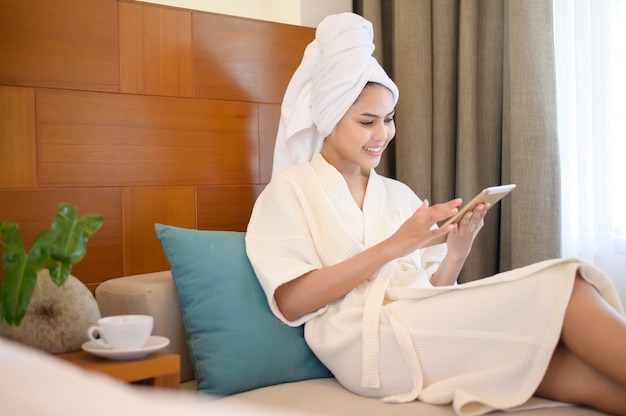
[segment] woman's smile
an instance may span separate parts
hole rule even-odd
[[[369,154],[373,156],[379,156],[381,155],[385,148],[385,146],[379,146],[377,147],[363,147],[364,150]]]

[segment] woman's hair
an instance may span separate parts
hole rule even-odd
[[[378,82],[373,81],[369,81],[364,85],[363,89],[354,102],[355,104],[359,99],[363,91],[364,90],[368,87],[375,86],[382,86],[386,88],[387,88],[386,86]]]

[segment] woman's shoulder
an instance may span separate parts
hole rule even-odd
[[[299,164],[293,165],[280,172],[273,176],[267,185],[267,187],[276,187],[281,188],[288,187],[292,187],[302,182],[306,182],[312,173],[311,162],[305,162]]]
[[[303,190],[308,188],[315,179],[311,177],[311,170],[310,163],[307,162],[291,166],[284,170],[274,175],[264,187],[256,201],[256,205],[261,204],[265,201],[271,204],[275,204],[279,201],[294,201],[294,199],[299,199],[302,194]]]

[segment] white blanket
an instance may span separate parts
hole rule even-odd
[[[132,386],[96,372],[84,370],[73,364],[49,354],[0,337],[0,411],[3,416],[78,416],[82,415],[97,416],[171,416],[248,415],[272,416],[281,415],[287,416],[313,414],[297,409],[285,409],[275,406],[250,403],[236,398],[226,401],[179,390]]]
[[[355,204],[341,175],[317,153],[311,163],[295,166],[275,177],[259,198],[254,208],[246,239],[248,254],[274,313],[291,326],[306,322],[305,333],[308,344],[346,388],[358,394],[402,402],[418,399],[433,404],[452,403],[458,414],[475,415],[522,405],[532,396],[542,378],[559,338],[564,314],[577,270],[596,285],[614,307],[622,312],[619,299],[610,281],[594,267],[573,259],[554,260],[537,264],[471,283],[439,288],[432,287],[428,280],[445,253],[445,246],[434,246],[387,265],[380,272],[338,301],[294,322],[287,322],[275,305],[274,292],[278,286],[311,270],[339,262],[388,237],[420,205],[420,200],[403,184],[371,173],[362,213]]]

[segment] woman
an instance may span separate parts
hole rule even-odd
[[[626,321],[615,291],[606,277],[592,266],[573,259],[548,261],[458,286],[456,280],[489,207],[480,204],[456,225],[438,229],[435,224],[455,214],[462,201],[458,199],[431,206],[417,197],[406,185],[377,175],[374,169],[395,132],[393,117],[399,91],[372,56],[372,25],[356,14],[330,15],[321,23],[289,85],[284,99],[274,158],[274,176],[255,204],[246,236],[247,252],[274,314],[284,322],[294,326],[305,323],[305,340],[343,386],[358,394],[400,403],[418,399],[433,404],[452,403],[458,414],[479,414],[522,405],[535,395],[566,402],[589,405],[613,414],[626,414]],[[422,248],[431,238],[448,233],[447,244]]]

